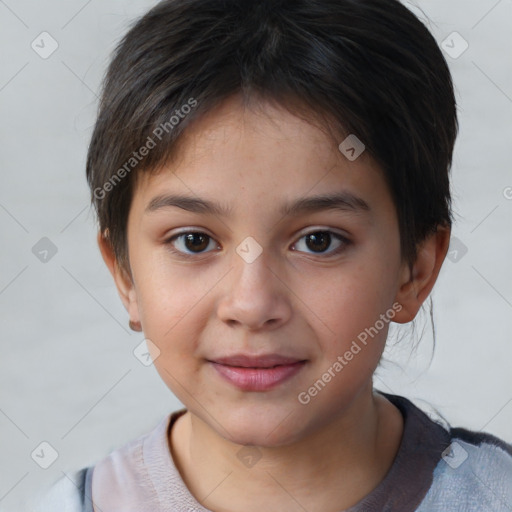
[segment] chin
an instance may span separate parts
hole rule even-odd
[[[304,433],[297,430],[298,425],[302,424],[293,419],[293,414],[288,415],[283,413],[279,414],[266,414],[259,412],[253,415],[249,414],[245,414],[241,418],[239,413],[229,418],[224,416],[225,421],[222,423],[226,430],[217,430],[218,434],[234,444],[257,446],[264,448],[268,448],[285,446],[291,444],[300,439]]]
[[[282,433],[278,435],[267,436],[257,429],[253,428],[251,432],[243,429],[231,433],[233,434],[225,439],[235,444],[246,446],[255,446],[263,448],[275,448],[285,446],[294,442],[289,433]]]

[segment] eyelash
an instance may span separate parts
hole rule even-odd
[[[333,231],[325,229],[316,229],[303,234],[294,245],[304,238],[313,234],[326,233],[338,240],[342,244],[337,248],[330,252],[320,252],[316,253],[312,252],[306,254],[321,256],[327,254],[329,258],[342,252],[352,243],[349,239],[342,235]],[[190,234],[198,234],[203,235],[211,241],[215,240],[211,236],[201,231],[188,230],[174,235],[164,242],[170,251],[186,259],[194,259],[212,251],[206,251],[195,253],[188,253],[177,250],[174,246],[173,242],[178,239]]]

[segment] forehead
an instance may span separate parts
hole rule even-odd
[[[371,158],[364,153],[352,162],[339,150],[337,141],[323,127],[295,115],[283,108],[263,103],[248,107],[241,104],[238,98],[232,98],[199,119],[189,127],[180,141],[172,162],[153,172],[143,174],[138,181],[134,200],[145,210],[161,196],[171,192],[185,193],[190,196],[213,197],[221,200],[227,209],[234,204],[275,204],[281,213],[290,205],[291,200],[315,194],[342,193],[357,199],[362,193],[368,199],[361,202],[374,202],[379,195],[389,196],[382,172]]]
[[[273,149],[283,151],[292,151],[297,155],[297,159],[303,157],[335,161],[338,156],[337,143],[334,135],[328,133],[329,127],[326,120],[321,119],[319,114],[313,113],[305,119],[281,106],[261,100],[243,104],[240,95],[234,95],[198,119],[185,131],[183,139],[179,141],[176,156],[183,164],[190,165],[192,159],[197,161],[203,158],[210,159],[223,150],[241,153],[247,159],[251,158],[261,160],[264,156],[263,150]]]

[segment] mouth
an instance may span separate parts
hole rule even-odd
[[[300,359],[276,354],[272,354],[256,356],[252,356],[241,354],[226,357],[218,358],[210,362],[221,364],[227,366],[247,368],[263,369],[272,368],[278,366],[283,366],[305,361]]]
[[[216,371],[218,375],[239,389],[246,391],[267,391],[283,383],[298,373],[305,365],[307,361],[273,354],[271,355],[252,357],[251,356],[239,355],[208,361]]]

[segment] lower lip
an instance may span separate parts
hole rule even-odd
[[[229,366],[213,362],[211,363],[219,374],[225,379],[240,389],[246,391],[267,391],[282,383],[299,372],[305,364],[305,360],[297,363],[277,366],[270,368],[250,368]]]

